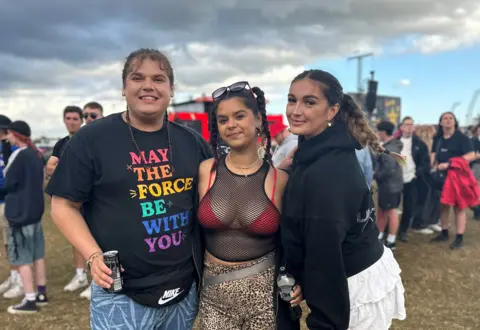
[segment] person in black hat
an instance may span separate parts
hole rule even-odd
[[[7,139],[7,131],[8,127],[11,123],[11,121],[6,115],[0,115],[0,184],[0,188],[4,186],[5,180],[3,173],[3,170],[6,165],[11,154],[14,150],[16,146],[11,146]],[[11,269],[10,276],[0,284],[0,294],[3,294],[4,299],[14,298],[24,295],[23,286],[21,282],[20,277],[17,271],[17,268],[12,266]],[[2,197],[0,200],[0,229],[2,236],[3,243],[8,256],[8,223],[4,215],[5,204]]]
[[[44,256],[44,239],[41,221],[44,210],[44,195],[43,191],[44,169],[41,152],[36,148],[31,139],[31,131],[29,125],[23,121],[14,121],[8,127],[7,139],[13,145],[19,147],[11,155],[8,163],[4,170],[5,184],[0,190],[0,198],[5,198],[5,216],[9,224],[8,233],[8,255],[10,264],[17,266],[24,287],[25,297],[20,304],[8,307],[8,312],[14,314],[37,313],[37,305],[46,304],[48,300],[46,294],[46,276]],[[35,264],[35,276],[38,292],[35,291],[32,268]]]

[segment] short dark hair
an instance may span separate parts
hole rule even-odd
[[[395,129],[395,125],[389,121],[381,121],[381,122],[377,124],[376,129],[377,127],[377,131],[382,131],[386,133],[388,137],[389,136],[392,136]]]
[[[98,109],[103,115],[103,108],[100,103],[93,101],[88,103],[82,108],[84,109],[89,108],[94,109]]]
[[[401,123],[402,125],[405,121],[409,120],[414,121],[412,117],[411,116],[407,116],[402,119]]]
[[[160,51],[155,49],[145,48],[141,48],[129,54],[126,59],[122,73],[123,88],[126,84],[126,79],[129,73],[133,71],[134,67],[135,66],[142,63],[145,59],[149,59],[157,62],[160,64],[160,68],[165,71],[169,79],[170,86],[173,87],[174,85],[174,75],[172,66],[167,56]]]
[[[66,106],[63,112],[63,116],[64,118],[67,113],[77,113],[82,121],[83,119],[82,114],[82,109],[80,107],[76,106]]]

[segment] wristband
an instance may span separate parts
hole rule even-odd
[[[96,258],[102,255],[102,252],[99,252],[97,251],[90,256],[86,262],[86,265],[89,272],[91,271],[91,265]]]

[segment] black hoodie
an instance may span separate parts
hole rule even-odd
[[[372,197],[355,154],[355,149],[361,149],[360,144],[350,135],[345,124],[338,122],[317,136],[301,143],[295,155],[293,169],[285,191],[281,227],[282,242],[288,271],[300,282],[306,302],[311,311],[307,319],[308,329],[347,329],[349,325],[350,305],[347,278],[359,273],[378,261],[383,253],[383,246],[378,239],[378,231],[374,221],[374,210]]]

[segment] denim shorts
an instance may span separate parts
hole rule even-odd
[[[14,266],[19,266],[31,264],[37,260],[43,259],[45,250],[44,245],[44,237],[41,222],[17,228],[8,227],[8,255],[10,264]]]
[[[90,314],[91,318],[91,329],[96,330],[105,329],[154,330],[192,330],[198,309],[198,299],[195,281],[188,294],[183,300],[176,304],[159,309],[140,305],[127,296],[123,294],[108,293],[92,281],[91,292]]]

